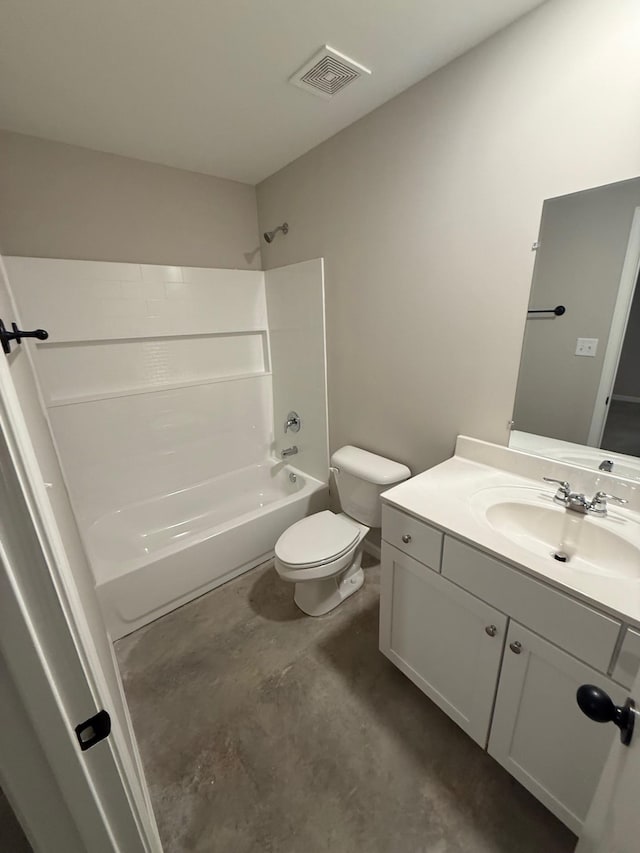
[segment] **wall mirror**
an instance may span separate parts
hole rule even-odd
[[[628,180],[544,201],[515,401],[510,447],[640,480],[640,287],[638,281],[640,266],[640,178]]]

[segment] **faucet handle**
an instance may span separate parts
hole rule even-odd
[[[288,429],[295,433],[299,432],[301,425],[301,418],[298,413],[292,410],[288,413],[287,418],[284,425],[284,433],[286,434]]]
[[[592,511],[599,512],[606,515],[607,501],[612,501],[618,504],[623,505],[628,503],[628,500],[616,496],[599,490],[594,496],[590,506]]]
[[[557,484],[559,486],[558,491],[558,495],[564,497],[568,497],[570,493],[571,489],[569,482],[562,480],[547,477],[543,477],[544,481]]]
[[[605,492],[600,491],[596,493],[594,500],[595,499],[601,499],[603,498],[608,500],[612,500],[617,503],[624,504],[628,503],[628,500],[619,497]]]

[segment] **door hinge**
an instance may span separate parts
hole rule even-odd
[[[108,737],[111,731],[111,720],[107,711],[101,710],[96,714],[75,727],[75,731],[82,752],[92,747],[100,741]]]

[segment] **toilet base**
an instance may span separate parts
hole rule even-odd
[[[320,616],[328,613],[361,588],[364,582],[364,571],[360,568],[359,571],[346,580],[336,578],[295,584],[294,601],[300,610],[310,616]]]
[[[325,579],[296,583],[294,587],[294,601],[300,610],[310,616],[321,616],[331,611],[361,588],[364,582],[364,573],[361,566],[363,548],[359,547],[354,561],[346,571],[339,575]]]

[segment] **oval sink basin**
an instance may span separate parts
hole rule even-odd
[[[574,569],[613,577],[640,580],[640,525],[616,513],[603,518],[575,513],[553,503],[552,495],[527,487],[483,489],[473,497],[474,510],[497,532],[514,543],[539,556],[558,560],[558,566],[567,565]]]

